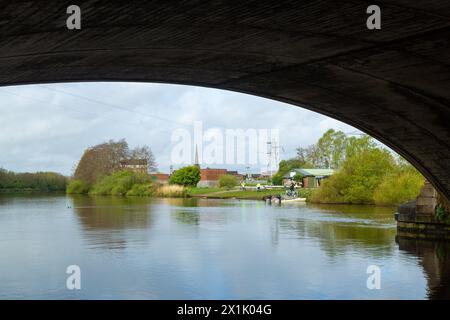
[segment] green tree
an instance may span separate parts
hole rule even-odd
[[[333,129],[329,129],[318,141],[316,145],[317,149],[318,156],[316,162],[316,167],[328,168],[332,168],[334,169],[340,167],[341,162],[345,159],[345,152],[347,140],[345,133],[341,131],[336,131]]]
[[[340,170],[335,174],[329,178],[323,181],[321,187],[313,195],[312,199],[317,202],[332,203],[374,204],[374,191],[382,181],[387,172],[392,172],[395,168],[395,160],[389,151],[381,149],[371,149],[365,150],[350,157],[344,161]]]
[[[280,161],[278,170],[276,174],[272,176],[272,183],[275,185],[281,185],[283,180],[283,177],[293,169],[300,168],[308,167],[310,165],[302,159],[300,158],[292,158],[294,159],[284,160]]]
[[[415,198],[419,194],[420,190],[424,183],[424,178],[415,168],[408,164],[398,165],[398,170],[387,174],[383,180],[374,191],[374,202],[378,205],[399,205],[407,202]]]
[[[175,171],[171,176],[169,180],[169,183],[174,184],[176,184],[184,186],[196,186],[197,184],[200,180],[200,171],[198,167],[196,166],[186,166]]]
[[[235,176],[231,175],[223,175],[219,176],[219,187],[225,187],[228,189],[230,189],[238,185],[238,182]]]
[[[111,140],[107,142],[91,147],[85,150],[75,170],[73,178],[84,182],[91,186],[103,177],[108,176],[115,172],[121,170],[121,162],[130,159],[143,159],[147,161],[148,169],[152,170],[156,169],[156,165],[152,151],[148,146],[138,147],[134,149],[130,150],[128,144],[125,139],[115,141]]]

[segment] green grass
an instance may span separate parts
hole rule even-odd
[[[227,189],[225,188],[221,188],[215,187],[211,188],[205,187],[200,188],[194,187],[195,188],[190,188],[188,191],[189,196],[202,195],[217,192],[224,191]]]
[[[272,195],[276,195],[280,193],[280,191],[271,190],[253,191],[248,190],[244,191],[240,190],[236,190],[228,191],[224,190],[224,191],[213,193],[215,194],[210,194],[210,197],[213,198],[226,199],[230,198],[245,199],[262,200],[263,197],[272,194]],[[207,193],[205,196],[209,197],[208,196]]]

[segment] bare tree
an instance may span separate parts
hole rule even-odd
[[[135,159],[139,159],[146,160],[147,162],[148,171],[150,172],[155,171],[157,170],[157,166],[154,155],[149,146],[145,145],[141,147],[137,147],[130,152],[130,158]]]

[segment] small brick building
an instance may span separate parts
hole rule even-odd
[[[120,162],[120,165],[121,169],[129,170],[132,171],[136,173],[147,173],[148,171],[148,167],[147,160],[143,159],[128,159]]]
[[[227,170],[225,169],[221,169],[203,168],[205,169],[200,169],[200,173],[201,177],[199,183],[196,185],[199,187],[210,187],[217,186],[218,184],[219,178],[221,175],[225,175],[228,174]]]

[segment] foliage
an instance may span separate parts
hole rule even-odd
[[[303,180],[303,175],[299,173],[296,173],[293,178],[294,181],[297,182],[302,182]]]
[[[293,158],[295,159],[284,160],[280,161],[279,166],[278,172],[272,177],[272,184],[275,185],[282,185],[283,181],[283,177],[293,169],[297,168],[308,167],[309,165],[308,163],[301,159]]]
[[[80,180],[71,180],[68,185],[66,191],[66,193],[71,194],[87,194],[89,191],[89,186],[84,182]]]
[[[164,185],[156,190],[156,196],[161,197],[186,197],[188,194],[188,190],[186,187],[179,185]]]
[[[397,205],[413,199],[417,196],[423,183],[424,179],[411,165],[401,162],[397,162],[391,153],[385,149],[368,147],[357,152],[343,162],[342,167],[338,172],[329,178],[323,181],[321,187],[312,194],[312,202],[333,203],[368,204],[393,205]]]
[[[0,190],[10,190],[17,191],[26,190],[47,192],[64,191],[66,188],[67,182],[67,178],[60,174],[52,172],[21,173],[17,173],[10,171],[0,169]]]
[[[424,179],[420,173],[411,166],[409,166],[386,175],[384,179],[374,192],[374,202],[378,205],[399,205],[407,202],[415,198],[419,194],[420,190],[424,183]]]
[[[155,192],[155,188],[153,184],[151,183],[144,183],[140,184],[134,184],[130,190],[125,194],[128,196],[137,196],[144,197],[153,196]]]
[[[146,159],[149,169],[155,169],[156,164],[155,163],[153,154],[148,146],[140,147],[130,150],[126,141],[124,139],[117,141],[111,140],[107,142],[91,147],[85,150],[75,170],[74,179],[83,181],[91,185],[97,182],[102,177],[110,175],[121,169],[121,161],[129,159]]]
[[[307,203],[308,202],[311,201],[311,197],[313,192],[312,189],[308,188],[298,188],[300,189],[296,189],[297,193],[299,198],[306,198]]]
[[[95,184],[94,184],[88,194],[97,195],[125,195],[132,189],[134,185],[139,184],[149,183],[150,181],[148,175],[144,174],[138,174],[131,171],[126,170],[122,170],[114,173],[101,179]]]
[[[335,174],[322,182],[322,186],[313,195],[312,200],[317,202],[332,203],[373,204],[374,191],[382,181],[386,173],[393,170],[395,163],[393,157],[387,150],[377,149],[366,150],[347,159],[343,164],[342,168]]]
[[[297,148],[297,158],[308,165],[304,167],[325,168],[329,168],[336,169],[340,168],[344,160],[364,150],[376,148],[376,144],[372,138],[367,135],[363,135],[360,137],[347,137],[344,132],[330,129],[314,144],[306,148],[301,147]]]
[[[170,185],[171,184],[175,184],[183,186],[196,186],[197,184],[200,180],[200,171],[198,167],[196,166],[188,166],[179,169],[174,172],[171,176],[169,180]]]
[[[436,210],[435,214],[436,218],[440,221],[444,221],[448,218],[448,214],[445,209],[442,205],[438,205],[436,208]]]
[[[219,187],[224,187],[228,189],[230,189],[238,185],[238,182],[235,176],[231,175],[223,175],[219,176]]]

